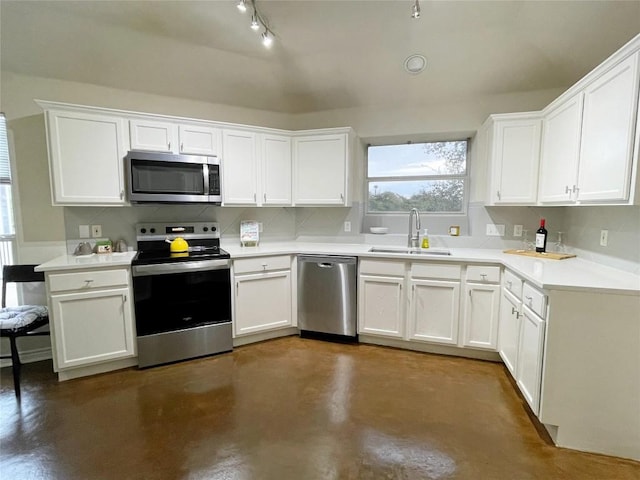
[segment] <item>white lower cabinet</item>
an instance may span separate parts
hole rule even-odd
[[[52,273],[47,275],[50,302],[53,346],[56,371],[132,357],[136,355],[134,326],[131,289],[129,283],[129,274],[127,268],[118,270],[88,271],[73,273]]]
[[[454,265],[413,263],[411,268],[410,289],[410,305],[407,334],[409,340],[423,341],[427,342],[454,345],[458,344],[458,336],[461,265]]]
[[[463,334],[461,341],[461,346],[497,351],[498,327],[500,295],[500,267],[488,265],[469,265],[466,270],[464,294]]]
[[[499,353],[509,371],[515,380],[519,389],[535,415],[539,414],[544,348],[547,305],[547,298],[546,294],[521,279],[507,269],[504,274],[504,282],[500,310],[499,341]]]
[[[276,256],[274,257],[260,257],[235,260],[234,265],[235,296],[234,307],[234,337],[281,328],[294,326],[292,295],[291,256]]]
[[[500,307],[498,349],[500,355],[505,365],[513,377],[516,378],[516,373],[518,354],[518,349],[521,319],[522,302],[508,291],[504,290],[503,291]]]
[[[544,344],[545,332],[545,321],[537,315],[526,306],[524,306],[522,313],[516,373],[516,378],[517,384],[524,397],[535,415],[538,415],[539,410]]]
[[[361,259],[359,265],[358,294],[358,333],[397,338],[403,338],[405,330],[405,309],[406,297],[404,290],[406,271],[406,264],[402,261],[374,260]]]

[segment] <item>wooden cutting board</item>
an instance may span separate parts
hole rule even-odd
[[[504,253],[511,254],[526,256],[559,260],[576,257],[576,255],[572,254],[553,252],[538,253],[538,252],[526,250],[511,249],[509,250],[504,250]]]

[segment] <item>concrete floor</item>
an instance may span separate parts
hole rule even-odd
[[[430,479],[640,479],[640,463],[560,449],[549,444],[537,431],[501,364],[362,345],[344,345],[290,337],[237,348],[233,353],[144,370],[131,369],[58,384],[49,361],[30,364],[24,368],[22,401],[15,402],[9,368],[2,369],[0,395],[0,478],[5,479]]]

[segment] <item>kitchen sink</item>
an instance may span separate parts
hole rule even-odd
[[[410,248],[376,247],[372,247],[368,252],[377,253],[384,253],[407,254],[425,256],[445,256],[452,255],[450,251],[446,249],[431,249]]]

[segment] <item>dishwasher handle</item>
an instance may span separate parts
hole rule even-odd
[[[330,268],[336,265],[343,264],[357,264],[357,258],[355,257],[342,256],[322,255],[298,255],[298,262],[307,263],[313,263],[317,264],[320,268]]]

